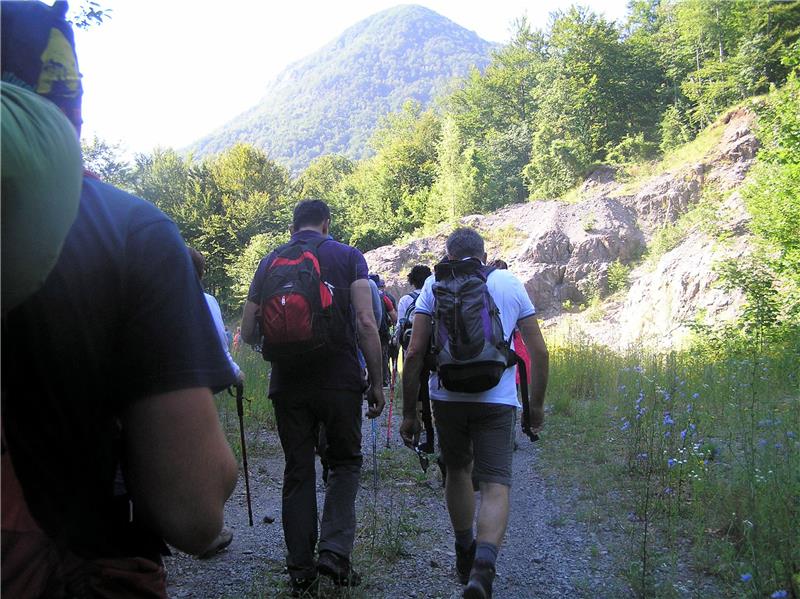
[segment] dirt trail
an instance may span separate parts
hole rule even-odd
[[[354,560],[365,576],[364,585],[358,590],[343,594],[324,584],[318,596],[377,597],[459,597],[461,588],[455,578],[453,543],[439,473],[434,462],[424,476],[414,453],[401,446],[395,429],[391,448],[384,449],[386,437],[385,414],[379,428],[379,468],[381,475],[377,505],[374,509],[371,430],[369,422],[364,421],[364,465],[358,501],[359,529]],[[539,448],[518,432],[519,450],[514,453],[511,517],[505,545],[501,550],[494,590],[495,598],[618,597],[630,596],[630,590],[612,574],[611,553],[603,549],[605,540],[597,538],[571,511],[576,490],[548,487],[537,471]],[[275,434],[263,430],[259,435],[260,451],[253,451],[250,464],[255,526],[249,529],[242,478],[226,509],[226,521],[236,535],[230,548],[210,559],[201,561],[177,552],[166,560],[170,597],[287,597],[280,509],[280,484],[284,462]],[[321,480],[318,485],[319,506],[324,496]],[[264,517],[275,521],[266,524]]]

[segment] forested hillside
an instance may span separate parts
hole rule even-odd
[[[270,157],[296,172],[306,167],[312,159],[327,153],[339,153],[356,160],[369,155],[368,141],[380,117],[397,110],[409,99],[426,106],[457,77],[464,77],[473,66],[482,69],[488,63],[491,44],[435,12],[417,5],[403,5],[379,13],[356,24],[312,55],[289,66],[270,84],[259,104],[200,141],[192,148],[199,156],[222,151],[239,142],[249,143],[266,151]]]
[[[789,274],[797,240],[796,154],[784,148],[796,148],[796,75],[800,54],[800,3],[751,0],[686,0],[679,2],[633,1],[627,22],[620,26],[579,7],[556,15],[545,30],[535,30],[521,19],[511,40],[496,52],[484,72],[474,70],[437,110],[410,102],[384,120],[369,141],[373,156],[357,161],[335,154],[318,157],[297,178],[260,148],[240,144],[217,155],[189,160],[169,149],[138,157],[134,166],[120,163],[100,139],[86,149],[90,166],[160,206],[177,221],[186,239],[209,257],[207,284],[228,309],[238,310],[258,258],[286,236],[291,208],[298,198],[319,197],[328,201],[334,211],[333,236],[367,250],[427,231],[468,214],[488,212],[513,203],[562,196],[601,163],[616,165],[644,164],[690,140],[727,107],[779,87],[763,104],[766,124],[759,135],[773,147],[756,171],[763,180],[748,192],[749,207],[756,212],[754,227],[786,254],[772,266]],[[312,93],[301,93],[310,106],[318,100]],[[768,193],[775,180],[781,195]]]

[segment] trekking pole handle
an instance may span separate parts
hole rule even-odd
[[[523,411],[521,426],[523,433],[533,442],[539,440],[539,436],[532,431],[530,423],[530,413],[529,402],[527,369],[524,362],[516,353],[512,352],[514,361],[518,367],[520,379],[520,386],[522,390],[522,395],[521,399]]]

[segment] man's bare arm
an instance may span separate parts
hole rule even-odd
[[[427,384],[421,381],[423,369],[425,368],[425,357],[428,350],[431,333],[431,321],[429,316],[424,314],[416,314],[414,318],[411,338],[405,355],[403,375],[403,420],[400,427],[400,435],[406,445],[412,448],[417,443],[420,429],[420,424],[417,412],[417,402],[420,384]]]
[[[359,345],[366,361],[368,377],[372,395],[369,402],[368,416],[374,418],[382,412],[384,403],[382,384],[382,354],[377,325],[372,307],[372,293],[367,279],[358,279],[351,284],[351,302],[355,311]]]
[[[543,407],[549,372],[549,354],[535,315],[518,321],[517,325],[531,357],[531,385],[529,389],[532,425],[535,433],[541,427],[543,420]]]
[[[238,465],[222,432],[210,388],[192,388],[145,397],[136,401],[125,411],[122,421],[127,465],[126,477],[138,514],[147,519],[168,543],[187,553],[197,554],[206,549],[222,528],[224,503],[233,490],[238,474]]]

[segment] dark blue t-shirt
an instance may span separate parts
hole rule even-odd
[[[277,363],[272,364],[269,392],[270,398],[279,393],[313,389],[325,389],[348,390],[359,392],[363,390],[363,379],[357,356],[356,331],[351,309],[350,286],[357,279],[367,279],[368,271],[365,259],[358,249],[329,239],[319,245],[318,254],[322,279],[333,287],[334,309],[334,319],[338,322],[341,339],[337,351],[311,363],[295,366]],[[267,270],[274,257],[273,251],[260,262],[250,287],[248,300],[260,305],[262,291]],[[310,229],[293,234],[292,239],[301,239],[307,241],[320,238],[321,234]]]
[[[85,176],[78,214],[70,230],[57,263],[41,289],[4,318],[2,341],[3,430],[17,473],[34,517],[51,536],[66,540],[75,553],[89,555],[123,555],[133,550],[110,523],[120,448],[119,418],[126,406],[144,396],[192,387],[224,388],[235,380],[221,347],[197,277],[175,224],[150,203]]]

